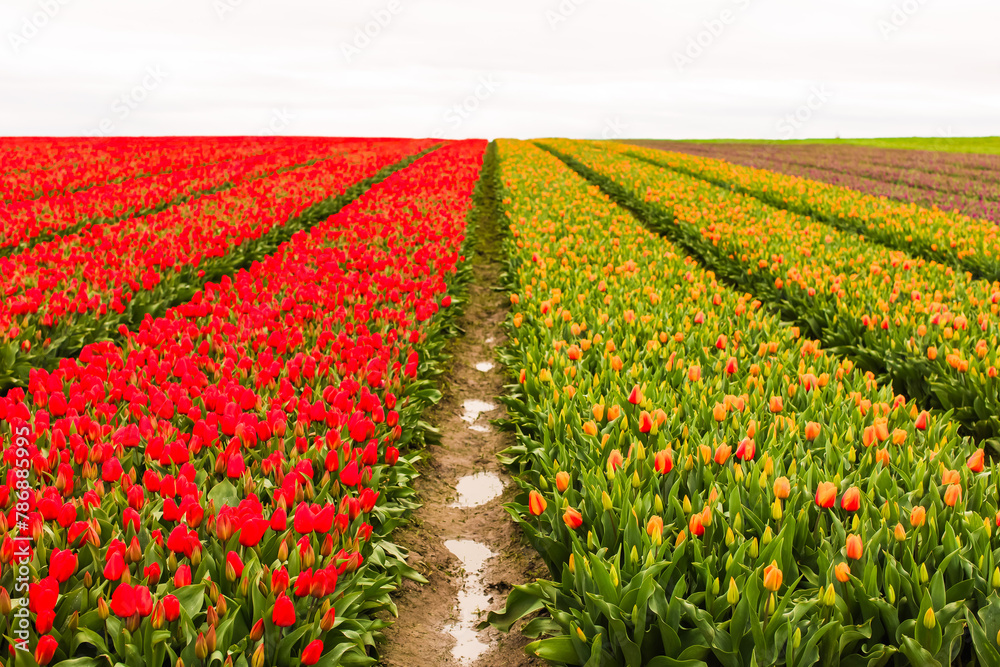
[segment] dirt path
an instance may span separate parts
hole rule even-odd
[[[506,416],[497,398],[503,391],[504,376],[493,351],[506,340],[500,326],[509,310],[505,293],[496,290],[501,270],[498,231],[491,207],[477,209],[477,247],[472,260],[473,278],[468,288],[468,302],[458,324],[465,333],[450,343],[451,367],[442,380],[443,399],[427,417],[441,432],[441,444],[430,446],[416,486],[422,507],[415,512],[409,526],[396,534],[396,542],[410,550],[409,563],[430,581],[422,586],[406,580],[396,601],[400,616],[386,632],[386,643],[382,648],[382,664],[393,667],[468,665],[479,667],[542,665],[522,650],[529,641],[514,630],[506,637],[491,628],[477,633],[473,628],[489,611],[501,608],[512,585],[525,583],[544,575],[544,567],[501,506],[514,495],[514,486],[497,462],[495,454],[513,443],[513,435],[494,429],[488,421]],[[494,195],[491,186],[483,189],[487,199]]]

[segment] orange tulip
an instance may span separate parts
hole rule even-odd
[[[632,390],[628,398],[628,400],[631,404],[636,405],[642,402],[644,399],[641,389],[639,385],[635,385]]]
[[[559,471],[556,476],[556,486],[560,493],[565,493],[569,486],[571,479],[569,473],[565,471]]]
[[[815,499],[816,504],[824,508],[830,508],[835,504],[837,492],[836,486],[830,482],[821,482],[818,487]]]
[[[850,578],[850,566],[845,562],[840,562],[835,568],[835,576],[838,581],[845,584]]]
[[[844,510],[853,512],[858,510],[860,506],[860,490],[856,487],[851,486],[844,494],[841,501],[841,506]]]
[[[787,477],[782,476],[776,479],[773,486],[774,495],[779,499],[786,499],[790,493],[790,483]]]
[[[651,537],[657,537],[662,536],[663,528],[663,521],[661,517],[657,515],[653,515],[649,520],[647,524],[646,531]]]
[[[529,494],[529,510],[532,515],[539,516],[544,512],[547,506],[547,502],[543,496],[536,490],[532,490]]]
[[[769,408],[772,413],[778,413],[782,412],[783,408],[783,400],[781,396],[771,396],[769,403]]]
[[[916,429],[921,430],[926,430],[928,422],[928,413],[925,411],[919,413],[915,421],[914,425]]]
[[[692,535],[696,537],[700,537],[704,534],[705,530],[703,523],[703,518],[701,513],[694,513],[689,520],[689,529]]]
[[[960,472],[957,470],[953,470],[945,468],[942,471],[942,484],[959,484],[961,480]]]
[[[737,372],[738,368],[737,361],[735,357],[730,357],[727,362],[725,368],[725,372],[727,375],[731,375]]]
[[[667,474],[672,470],[673,464],[671,453],[668,451],[657,451],[654,456],[654,470],[661,474]]]
[[[849,559],[856,560],[860,559],[863,554],[863,547],[861,538],[857,535],[851,535],[847,537],[846,550],[846,554]]]
[[[583,430],[585,434],[592,436],[596,436],[598,432],[598,428],[595,422],[591,420],[589,420],[583,424]]]
[[[583,522],[582,514],[577,510],[571,507],[567,507],[563,516],[564,523],[571,529],[579,528]]]
[[[876,451],[876,462],[881,464],[882,466],[887,467],[890,465],[890,455],[887,449],[883,448]]]
[[[950,484],[945,493],[944,500],[946,505],[953,508],[961,499],[961,495],[962,489],[960,484]]]
[[[918,528],[924,524],[926,520],[926,512],[925,508],[921,506],[917,506],[911,510],[910,521],[911,525]]]
[[[805,427],[804,432],[804,436],[807,440],[812,441],[816,439],[819,435],[821,430],[820,424],[816,422],[808,422]]]
[[[595,421],[602,421],[604,413],[604,404],[595,404],[592,409],[592,414]]]
[[[714,456],[714,459],[717,464],[724,465],[730,456],[732,449],[728,444],[722,444],[717,449]]]
[[[701,371],[700,366],[694,365],[696,366],[691,366],[688,370],[688,377],[689,381],[693,382],[697,381],[701,379]]]
[[[623,466],[624,458],[620,450],[614,449],[609,453],[608,464],[609,468],[614,472]]]
[[[621,413],[621,408],[617,405],[613,405],[608,408],[607,413],[607,417],[609,421],[613,421],[619,417]]]
[[[764,569],[763,584],[766,589],[772,592],[778,591],[782,583],[783,575],[781,571],[778,567],[776,561],[773,561]]]
[[[716,422],[722,422],[726,418],[727,412],[725,405],[721,403],[716,403],[713,409],[713,417]]]
[[[977,473],[982,472],[984,465],[984,451],[981,447],[973,453],[967,460],[967,467],[973,472]]]

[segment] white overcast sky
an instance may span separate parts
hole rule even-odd
[[[967,136],[1000,134],[1000,2],[993,0],[377,0],[1,0],[0,13],[0,135],[161,134],[260,134],[270,128],[281,134],[362,136],[535,137],[784,138],[890,136]],[[368,26],[368,44],[357,38]]]

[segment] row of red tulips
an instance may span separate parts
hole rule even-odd
[[[298,141],[287,147],[279,147],[274,151],[220,163],[170,171],[159,175],[96,186],[89,189],[12,203],[0,212],[0,255],[11,255],[37,243],[80,230],[86,226],[108,223],[153,213],[196,196],[211,193],[237,184],[320,159],[377,144],[372,142],[327,141]]]
[[[85,343],[113,336],[119,325],[136,326],[145,316],[162,314],[168,306],[186,300],[199,285],[248,265],[268,253],[297,230],[332,213],[359,194],[376,178],[399,166],[399,161],[431,145],[426,141],[401,140],[384,142],[358,155],[337,156],[307,166],[271,175],[144,217],[91,227],[35,246],[22,253],[0,260],[0,291],[6,295],[0,306],[0,329],[5,330],[7,341],[0,346],[0,387],[26,381],[29,368],[50,367],[58,357],[77,352]]]
[[[80,190],[99,185],[249,157],[296,144],[300,138],[221,137],[207,138],[179,137],[129,138],[97,139],[7,139],[0,153],[0,198],[5,203]]]
[[[295,236],[264,260],[200,291],[188,302],[123,334],[124,344],[94,343],[53,371],[33,370],[27,392],[14,388],[0,401],[1,473],[8,484],[0,498],[0,607],[15,597],[19,541],[31,537],[28,567],[33,581],[28,605],[35,654],[18,653],[17,664],[111,665],[360,665],[375,662],[367,653],[385,624],[373,614],[394,608],[389,595],[402,576],[415,576],[386,536],[412,505],[413,462],[399,451],[422,436],[420,414],[438,395],[432,383],[444,336],[451,328],[449,308],[461,276],[465,221],[482,158],[484,141],[452,143],[387,178],[338,214]],[[18,459],[29,463],[33,482],[25,491],[15,485]],[[4,613],[0,635],[12,639],[20,616]]]

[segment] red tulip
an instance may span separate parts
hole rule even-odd
[[[630,404],[636,405],[640,403],[644,400],[643,395],[641,389],[639,385],[635,385],[631,391],[628,400]]]
[[[232,575],[231,580],[239,579],[242,575],[244,568],[244,564],[237,553],[233,551],[228,551],[226,558],[226,568],[227,576],[229,576],[231,568],[233,576]]]
[[[58,643],[56,639],[50,635],[46,634],[38,639],[34,654],[34,661],[40,666],[44,666],[49,664],[53,658],[58,647]]]
[[[162,600],[164,608],[166,621],[171,622],[179,618],[180,608],[179,600],[174,594],[167,594]]]
[[[137,601],[135,588],[128,584],[119,584],[113,593],[110,607],[112,612],[121,618],[128,618],[137,611]]]
[[[269,521],[259,518],[246,520],[241,526],[239,532],[239,543],[244,546],[252,547],[258,545],[269,526]]]
[[[49,564],[49,575],[53,577],[60,583],[67,581],[76,572],[77,566],[77,558],[76,554],[69,550],[64,550],[54,549],[50,557]]]
[[[113,553],[109,553],[107,562],[103,570],[103,574],[105,578],[111,581],[119,581],[126,568],[123,556],[120,552],[116,551]]]
[[[303,651],[300,659],[301,665],[314,665],[321,657],[324,646],[323,642],[318,639],[309,643]],[[449,303],[443,305],[450,305],[450,297],[445,297]]]
[[[276,600],[272,613],[272,621],[276,626],[283,627],[288,627],[292,625],[296,622],[296,612],[293,604],[287,595],[283,593]]]
[[[180,588],[192,584],[192,576],[190,568],[188,565],[180,565],[176,571],[174,577],[174,584],[175,588]]]

